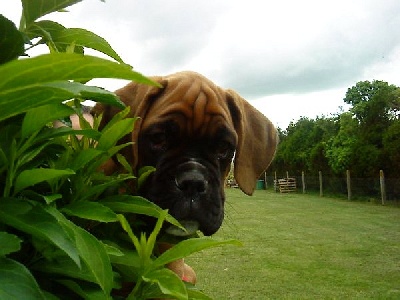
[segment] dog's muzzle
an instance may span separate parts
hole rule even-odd
[[[182,217],[188,217],[193,209],[198,209],[198,202],[202,194],[206,193],[208,182],[204,175],[206,168],[197,162],[186,162],[178,168],[178,172],[175,178],[175,184],[178,189],[184,196],[183,204],[181,209]],[[173,225],[167,228],[166,232],[172,235],[179,236],[189,236],[193,234],[198,230],[200,225],[197,220],[180,220],[181,225],[186,229],[184,230]]]
[[[164,160],[158,165],[156,170],[148,180],[143,195],[163,209],[168,209],[169,213],[181,223],[186,228],[186,232],[179,229],[177,233],[169,232],[175,235],[188,235],[199,229],[205,235],[213,235],[218,229],[222,223],[224,212],[224,196],[221,189],[218,170],[211,165],[208,161],[199,159],[182,157],[177,160]]]
[[[206,195],[208,191],[207,168],[200,163],[195,161],[188,161],[178,166],[175,177],[175,185],[182,195],[179,210],[179,220],[191,219],[202,210],[201,205],[202,205],[201,201]]]
[[[178,188],[189,201],[192,205],[197,201],[202,194],[206,193],[208,185],[208,182],[206,178],[207,170],[203,165],[195,161],[189,161],[179,166],[175,178],[175,183]]]

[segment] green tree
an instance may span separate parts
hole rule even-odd
[[[321,117],[314,120],[303,117],[296,122],[291,122],[286,131],[278,130],[280,137],[280,143],[276,157],[272,168],[281,171],[289,170],[298,174],[302,171],[313,173],[318,172],[318,170],[326,170],[328,167],[328,161],[325,154],[327,141],[337,132],[335,118],[329,118]]]
[[[353,154],[356,148],[357,142],[358,122],[353,118],[351,113],[347,112],[340,115],[339,124],[340,129],[337,134],[328,141],[326,155],[327,156],[329,165],[335,174],[343,174],[346,170],[350,168],[353,158]]]
[[[395,120],[389,127],[384,134],[383,137],[384,154],[387,161],[386,165],[387,175],[394,177],[400,177],[400,120]]]
[[[391,134],[387,132],[394,122],[398,119],[399,105],[399,88],[394,85],[389,85],[387,82],[375,80],[371,82],[367,81],[358,82],[355,86],[348,89],[344,101],[352,106],[350,112],[354,120],[351,125],[345,122],[342,124],[345,128],[351,126],[351,132],[347,137],[347,142],[343,143],[344,149],[333,149],[335,146],[339,146],[341,143],[334,142],[331,154],[337,159],[339,156],[334,153],[347,153],[348,162],[347,165],[356,175],[364,177],[373,176],[381,169],[386,169],[389,173],[393,167],[393,162],[388,162],[387,152],[385,146],[395,150],[396,141],[390,142],[388,136],[395,136],[395,127],[390,130]],[[332,160],[332,165],[339,166],[337,161]],[[391,150],[389,159],[395,156]],[[338,139],[343,141],[343,136]],[[386,135],[386,142],[383,141]]]
[[[331,138],[337,134],[339,126],[338,117],[332,117],[328,118],[322,117],[318,117],[315,121],[315,126],[314,133],[315,143],[312,147],[310,151],[308,165],[308,170],[315,175],[318,171],[322,171],[327,174],[331,173],[328,159],[326,154],[327,150],[328,143]]]
[[[371,143],[378,147],[382,147],[382,132],[385,131],[390,124],[393,118],[397,113],[398,109],[396,96],[398,92],[398,88],[394,85],[390,85],[386,82],[375,80],[371,82],[367,81],[358,82],[354,87],[349,88],[344,99],[345,103],[352,105],[350,111],[358,121],[360,126],[358,134],[360,134],[366,143]]]
[[[352,106],[351,111],[361,123],[367,123],[373,117],[379,117],[386,120],[389,111],[398,109],[397,105],[398,105],[397,101],[394,101],[392,97],[388,96],[390,93],[395,92],[398,88],[394,85],[390,85],[386,82],[377,80],[371,81],[361,81],[356,83],[356,85],[348,89],[344,98],[344,102]]]
[[[343,101],[351,106],[348,111],[329,118],[319,117],[312,119],[302,117],[296,122],[291,122],[286,130],[279,129],[280,143],[276,156],[271,169],[281,172],[288,171],[299,174],[301,170],[314,174],[320,170],[327,174],[331,174],[342,177],[348,169],[352,171],[352,176],[363,177],[376,177],[380,169],[384,170],[386,175],[395,177],[400,175],[400,88],[383,81],[375,80],[371,82],[367,81],[358,82],[348,90]]]

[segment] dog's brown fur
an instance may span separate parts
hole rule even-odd
[[[159,83],[162,87],[131,83],[115,92],[125,104],[131,108],[129,117],[140,117],[135,124],[132,134],[124,138],[123,142],[134,142],[133,146],[123,150],[123,154],[131,164],[134,170],[149,164],[157,167],[155,174],[148,180],[149,184],[141,193],[150,200],[163,207],[170,209],[171,213],[181,219],[193,218],[203,223],[209,223],[199,228],[206,234],[213,234],[219,227],[223,219],[224,191],[224,181],[231,167],[231,161],[234,155],[234,176],[240,188],[249,196],[253,193],[258,179],[272,161],[277,146],[277,132],[269,120],[234,91],[222,89],[203,76],[193,72],[182,72],[171,75],[151,77],[153,81]],[[188,281],[195,283],[195,272],[180,259],[168,266],[182,278],[188,277]],[[182,177],[188,181],[201,181],[195,184],[202,184],[202,189],[187,196],[187,191],[182,191],[177,179]],[[103,113],[103,124],[107,123],[119,110],[114,107],[98,104],[93,111],[97,114]],[[167,129],[163,129],[172,122],[175,129],[174,143],[168,143]],[[166,135],[160,144],[166,148],[161,149],[158,144],[150,139],[154,132]],[[110,160],[104,168],[107,173],[118,172],[118,165]],[[219,146],[220,140],[228,142],[227,150],[225,145]],[[161,245],[161,251],[168,249],[169,245]],[[174,195],[168,195],[169,191]]]

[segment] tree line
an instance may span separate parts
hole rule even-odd
[[[319,171],[332,176],[343,177],[347,169],[352,171],[352,176],[363,178],[376,177],[380,169],[384,170],[386,176],[400,179],[400,88],[396,86],[383,81],[374,80],[374,81],[360,81],[348,89],[343,100],[350,106],[349,110],[329,116],[320,116],[314,119],[303,117],[296,121],[292,121],[285,130],[278,128],[280,142],[275,159],[270,168],[271,171],[288,171],[299,174],[303,171],[317,175]]]

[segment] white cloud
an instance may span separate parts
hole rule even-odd
[[[396,0],[329,0],[325,1],[315,0],[263,0],[216,0],[210,1],[188,0],[158,0],[138,1],[124,0],[112,1],[86,0],[71,7],[69,13],[56,13],[49,17],[69,27],[82,27],[101,35],[108,41],[127,63],[133,65],[135,69],[147,75],[163,75],[185,69],[190,69],[202,73],[223,87],[235,89],[281,127],[285,127],[289,121],[304,116],[312,117],[337,112],[347,89],[358,81],[376,79],[399,85],[400,53],[400,36],[397,31],[400,26],[400,2]],[[18,24],[21,4],[17,1],[8,1],[7,6],[0,9]],[[121,86],[121,81],[99,80],[98,83],[111,90]]]
[[[329,117],[337,113],[342,109],[347,110],[347,106],[343,101],[347,88],[335,89],[303,94],[284,94],[262,97],[258,99],[250,101],[253,106],[259,110],[273,122],[277,126],[283,129],[285,129],[290,122],[298,120],[301,117],[307,117],[312,118],[324,116]]]
[[[380,60],[373,64],[367,67],[364,71],[362,77],[366,80],[373,80],[373,79],[386,81],[390,83],[395,85],[400,86],[400,45],[398,45],[392,52],[385,56],[382,56]]]

